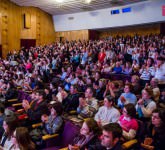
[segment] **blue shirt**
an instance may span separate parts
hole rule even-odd
[[[119,96],[118,102],[117,106],[118,104],[118,106],[123,108],[124,106],[124,104],[128,103],[126,104],[131,103],[135,105],[136,105],[137,99],[135,95],[133,93],[129,92],[130,93],[122,93],[121,96],[123,96],[126,100],[127,101],[125,103],[122,103]]]

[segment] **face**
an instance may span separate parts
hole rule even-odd
[[[73,94],[74,92],[74,87],[72,85],[70,88],[70,93]]]
[[[123,115],[126,117],[128,117],[127,111],[124,107],[123,111]]]
[[[84,122],[80,130],[80,134],[85,135],[85,136],[89,134],[90,132],[88,127],[86,123]]]
[[[109,102],[107,98],[104,98],[104,106],[106,107],[110,107],[112,105],[111,102]]]
[[[142,93],[142,97],[143,99],[147,99],[150,98],[150,97],[146,90],[143,90]]]
[[[129,86],[126,85],[124,89],[125,94],[126,93],[129,93],[130,91]]]
[[[15,130],[12,136],[12,142],[15,146],[17,143],[16,136],[16,132]]]
[[[7,126],[6,121],[3,121],[3,127],[6,133],[8,130],[8,124]]]
[[[91,97],[91,93],[90,89],[87,89],[85,92],[85,96],[86,98],[90,98]]]
[[[153,113],[152,116],[152,123],[155,127],[159,127],[161,124],[161,120],[158,113]]]
[[[56,115],[56,110],[53,108],[51,108],[51,115]]]
[[[103,130],[101,138],[101,145],[107,147],[105,148],[109,148],[113,146],[113,137],[111,132],[106,132],[108,131]]]

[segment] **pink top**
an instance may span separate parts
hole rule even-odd
[[[136,130],[137,132],[138,127],[138,123],[136,119],[130,119],[126,117],[123,116],[125,115],[122,115],[119,120],[120,124],[124,131],[125,130],[127,132],[129,132],[130,129]]]
[[[26,66],[26,68],[27,70],[32,68],[32,64],[31,63],[27,63]]]

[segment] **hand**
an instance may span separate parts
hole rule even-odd
[[[144,102],[143,99],[139,99],[138,103],[137,101],[138,105],[143,105]]]
[[[80,149],[79,146],[75,145],[74,146],[72,145],[68,145],[69,150],[79,150]]]
[[[125,103],[126,99],[125,100],[124,96],[120,96],[120,99],[122,103]]]
[[[148,137],[149,138],[145,138],[144,143],[146,145],[151,145],[153,141],[153,139]]]

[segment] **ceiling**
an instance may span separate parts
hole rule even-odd
[[[122,6],[139,2],[148,1],[146,0],[92,0],[92,2],[88,4],[88,3],[85,2],[88,0],[64,0],[64,2],[63,3],[59,3],[55,1],[57,0],[10,0],[18,5],[23,6],[32,6],[37,7],[49,13],[50,14],[55,15],[68,14],[75,13],[79,12],[90,11],[107,8],[119,6]]]

